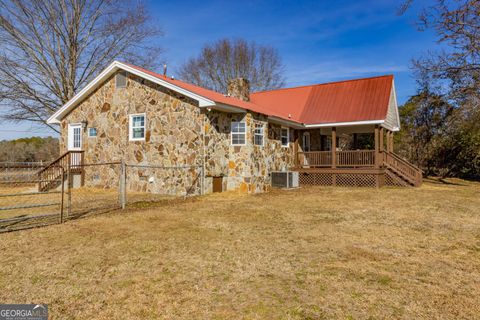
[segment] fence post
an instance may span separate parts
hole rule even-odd
[[[71,213],[71,187],[72,183],[71,178],[72,180],[71,171],[71,164],[70,153],[67,158],[68,158],[67,169],[67,197],[67,218],[70,217]]]
[[[64,168],[61,168],[62,172],[61,179],[61,200],[60,217],[60,223],[61,223],[65,222],[63,221],[64,216],[63,218],[64,208],[64,189],[65,179],[64,175],[65,171]]]
[[[190,167],[186,166],[183,168],[184,174],[183,178],[184,184],[185,193],[184,196],[184,200],[186,199],[188,195],[189,189],[187,186],[187,177],[189,174],[189,168]],[[175,170],[174,168],[173,170]],[[192,185],[193,187],[193,184]]]
[[[201,180],[200,181],[200,195],[204,195],[204,182],[205,184],[204,177],[204,170],[203,166],[199,166],[201,167],[196,167],[200,169]]]
[[[124,159],[122,159],[121,162],[120,166],[119,185],[119,195],[120,205],[122,209],[125,209],[126,203],[126,165]]]

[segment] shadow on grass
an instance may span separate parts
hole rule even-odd
[[[433,184],[447,185],[458,186],[468,186],[467,184],[455,182],[448,178],[434,177],[428,177],[424,179],[424,180],[429,182]]]

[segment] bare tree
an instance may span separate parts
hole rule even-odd
[[[183,80],[220,92],[226,92],[229,80],[240,77],[248,79],[251,87],[253,91],[276,89],[284,86],[284,80],[282,74],[282,64],[277,50],[269,46],[258,45],[254,42],[250,42],[240,39],[232,40],[226,39],[222,39],[218,41],[204,46],[198,57],[192,58],[180,67],[180,76]]]
[[[443,49],[429,53],[420,58],[413,60],[413,67],[423,76],[428,75],[432,82],[436,80],[446,80],[452,97],[458,99],[464,99],[465,95],[480,94],[480,0],[437,0],[434,5],[424,8],[419,16],[418,26],[420,30],[432,29],[436,32],[439,44],[443,45]],[[401,12],[407,10],[412,4],[413,0],[404,1]]]
[[[0,0],[0,107],[2,111],[1,118],[12,121],[28,121],[47,125],[57,132],[57,128],[46,124],[46,119],[85,85],[100,71],[114,59],[122,59],[145,66],[153,67],[160,48],[148,45],[150,38],[162,34],[159,29],[151,24],[151,19],[140,1],[88,0]]]
[[[468,178],[480,179],[480,0],[437,0],[431,5],[423,8],[418,20],[419,30],[431,29],[435,32],[440,48],[413,60],[413,65],[420,88],[418,94],[410,99],[401,109],[403,129],[399,146],[410,159],[425,167],[427,173]],[[409,9],[415,1],[406,0],[400,9],[402,13]]]

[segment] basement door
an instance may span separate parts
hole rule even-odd
[[[69,124],[68,127],[68,150],[71,151],[78,151],[82,149],[82,125],[80,124]]]

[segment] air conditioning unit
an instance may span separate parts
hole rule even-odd
[[[271,183],[272,187],[279,188],[297,188],[299,185],[299,177],[298,172],[292,171],[278,171],[276,172],[272,172],[271,175]]]

